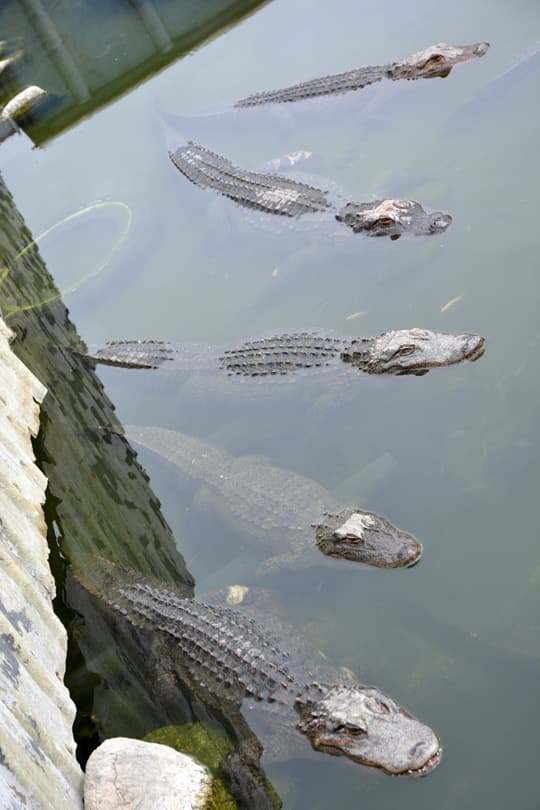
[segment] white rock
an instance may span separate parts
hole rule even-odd
[[[188,755],[180,753],[167,746],[121,737],[107,740],[93,752],[87,763],[84,786],[84,810],[198,810],[204,808],[210,792],[212,781],[211,772]]]

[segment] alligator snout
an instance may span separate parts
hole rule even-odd
[[[478,335],[470,335],[468,338],[465,351],[466,352],[465,359],[471,362],[473,362],[481,357],[485,351],[485,339]]]
[[[485,55],[490,47],[490,43],[487,42],[477,43],[477,44],[473,46],[473,54],[477,57],[481,57]]]
[[[439,212],[433,214],[431,224],[429,230],[430,233],[440,233],[445,231],[451,224],[453,220],[452,216],[450,214]]]
[[[422,544],[415,540],[414,541],[407,543],[398,550],[397,557],[397,565],[394,567],[414,567],[419,561],[423,552]]]

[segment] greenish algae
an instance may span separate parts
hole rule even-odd
[[[194,757],[209,768],[214,778],[211,794],[204,810],[220,810],[224,808],[231,810],[238,807],[237,803],[231,795],[218,774],[223,759],[233,748],[233,744],[224,732],[201,722],[172,726],[165,726],[154,730],[144,737],[145,741],[163,744]],[[265,778],[265,788],[272,803],[277,809],[282,806],[281,800],[269,781]]]
[[[166,745],[178,751],[192,756],[208,767],[213,776],[211,793],[205,805],[205,810],[219,810],[223,808],[235,810],[238,806],[221,779],[217,774],[221,761],[232,748],[232,743],[224,733],[203,723],[196,723],[177,726],[167,726],[159,728],[146,735],[145,741]]]
[[[40,434],[35,448],[38,462],[48,478],[48,510],[54,509],[54,527],[50,523],[51,543],[63,558],[76,568],[81,554],[97,554],[153,577],[190,588],[193,581],[149,483],[148,477],[129,445],[118,437],[104,437],[102,431],[91,429],[101,425],[108,425],[119,434],[122,430],[113,406],[95,372],[70,349],[83,344],[39,251],[38,240],[32,237],[7,188],[0,177],[0,295],[2,311],[9,314],[9,326],[16,334],[12,349],[48,389],[42,408]]]
[[[88,555],[96,554],[191,592],[193,580],[149,482],[148,476],[137,460],[135,451],[119,436],[108,437],[88,426],[109,425],[121,432],[115,409],[97,375],[70,349],[82,342],[36,244],[0,175],[0,294],[2,311],[10,313],[9,326],[14,332],[13,351],[49,390],[42,404],[40,432],[34,446],[38,464],[48,479],[46,510],[50,560],[57,584],[56,610],[70,634],[66,680],[80,712],[74,726],[81,765],[102,736],[122,733],[143,723],[156,725],[155,703],[150,685],[133,678],[128,663],[118,655],[115,637],[105,622],[97,623],[93,606],[84,594],[77,594],[76,603],[69,603],[74,591],[66,587],[66,563],[83,572]],[[129,708],[124,699],[126,678],[137,684],[138,698]],[[108,710],[117,698],[122,711],[117,713]],[[103,678],[99,669],[106,663],[107,678]],[[118,716],[124,717],[124,727],[119,729]],[[146,713],[140,713],[143,701]]]

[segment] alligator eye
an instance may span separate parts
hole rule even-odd
[[[388,217],[384,217],[379,219],[374,223],[374,227],[386,228],[391,227],[396,224],[392,218]]]
[[[444,56],[439,54],[435,54],[425,61],[423,68],[425,68],[433,66],[437,66],[444,62]]]
[[[390,709],[387,704],[380,700],[375,698],[374,700],[379,710],[384,714],[390,714]]]
[[[349,723],[343,723],[345,724],[340,724],[334,729],[334,733],[340,733],[355,737],[359,737],[367,734],[367,730],[359,726]]]
[[[338,534],[334,536],[334,540],[336,544],[345,543],[353,545],[365,546],[365,540],[361,537],[357,535],[353,534]]]
[[[414,354],[416,347],[413,345],[404,345],[399,347],[393,355],[392,358],[397,357],[404,357],[409,356]]]

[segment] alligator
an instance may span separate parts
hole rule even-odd
[[[455,65],[484,56],[489,48],[489,43],[484,42],[470,45],[452,46],[445,43],[436,44],[398,61],[379,66],[364,67],[341,73],[314,79],[282,89],[257,93],[237,101],[234,106],[238,108],[250,107],[273,103],[295,102],[317,97],[342,94],[360,89],[386,79],[393,81],[402,80],[415,80],[424,78],[447,77]]]
[[[225,371],[228,375],[259,380],[320,370],[324,368],[335,369],[345,365],[369,374],[424,375],[432,368],[477,360],[484,352],[484,338],[474,334],[441,333],[419,328],[388,331],[373,337],[352,338],[305,332],[274,335],[253,340],[231,347],[208,347],[154,340],[113,341],[100,348],[90,347],[88,351],[75,350],[93,363],[135,369],[152,369]]]
[[[321,485],[302,475],[276,467],[254,458],[235,458],[223,450],[195,437],[161,427],[132,426],[126,425],[125,429],[130,441],[157,454],[179,469],[182,475],[202,482],[211,488],[211,508],[219,511],[227,522],[232,522],[235,530],[252,539],[258,540],[276,549],[276,555],[264,561],[258,568],[258,574],[272,574],[284,565],[289,569],[296,566],[308,566],[318,562],[320,555],[310,553],[312,542],[310,527],[314,527],[317,547],[327,556],[359,562],[381,568],[399,568],[414,565],[420,558],[423,546],[411,535],[395,527],[383,517],[356,508],[344,507]]]
[[[275,215],[292,218],[308,215],[333,214],[335,219],[349,226],[354,233],[362,233],[369,236],[387,236],[394,240],[407,233],[415,235],[434,235],[444,233],[453,220],[449,214],[441,212],[427,213],[420,203],[411,200],[381,199],[360,203],[349,201],[342,205],[338,200],[330,201],[328,192],[303,182],[276,174],[268,174],[246,170],[233,165],[231,161],[192,141],[187,141],[168,156],[176,167],[190,182],[204,189],[210,188],[244,207]]]
[[[313,749],[336,756],[344,756],[358,763],[376,768],[393,775],[423,776],[433,770],[441,760],[441,745],[435,733],[376,687],[368,686],[326,665],[288,628],[277,626],[273,618],[271,627],[255,619],[249,612],[227,606],[187,598],[108,561],[100,560],[86,568],[82,581],[93,579],[90,588],[115,614],[156,639],[166,639],[167,653],[160,649],[162,673],[171,670],[181,684],[208,704],[222,710],[260,707],[269,720],[291,732],[295,729],[308,739]]]

